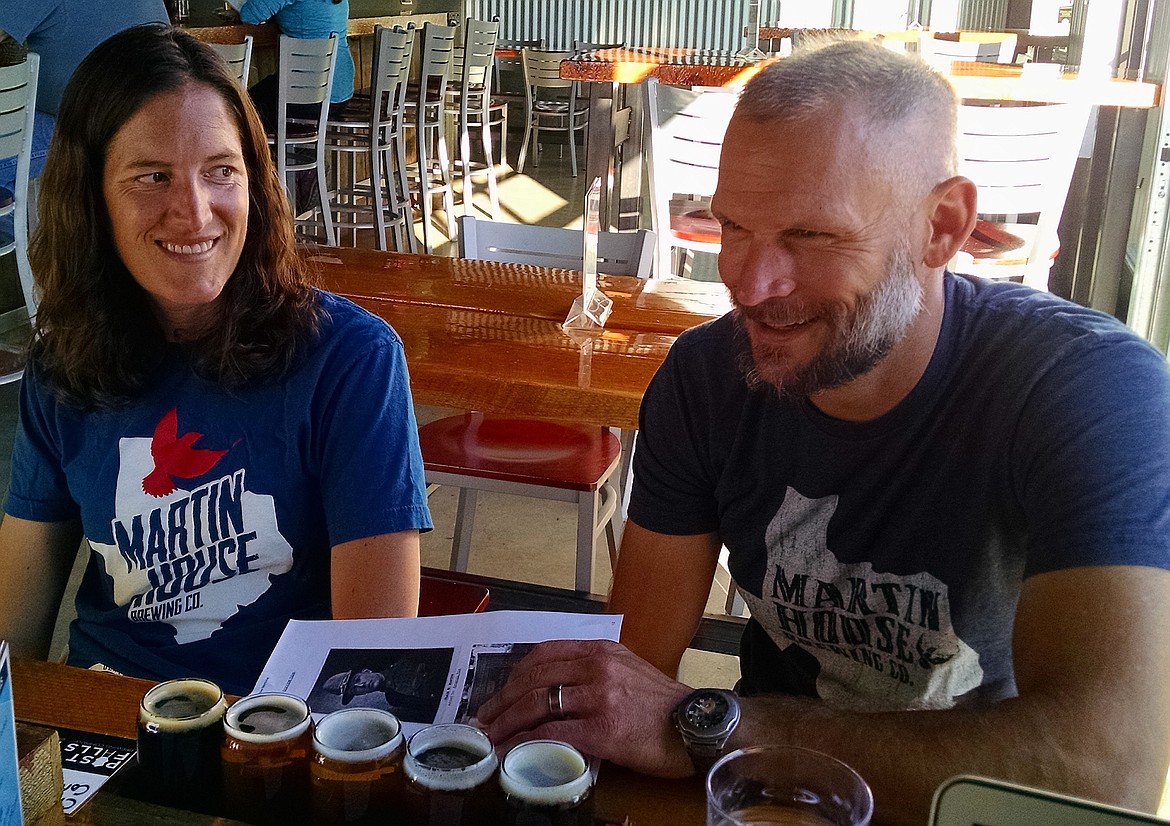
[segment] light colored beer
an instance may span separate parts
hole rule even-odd
[[[402,789],[401,767],[404,743],[399,720],[389,712],[371,708],[353,708],[333,712],[324,716],[317,725],[313,738],[314,755],[310,767],[312,810],[315,824],[370,824],[388,822],[401,807]]]
[[[727,826],[834,826],[833,822],[809,811],[786,806],[764,805],[754,805],[728,813],[734,820],[729,822]]]
[[[227,710],[224,717],[224,741],[221,749],[225,806],[232,817],[265,826],[295,822],[304,812],[309,802],[308,788],[309,784],[308,752],[310,748],[312,720],[307,702],[290,694],[262,693],[240,699]]]

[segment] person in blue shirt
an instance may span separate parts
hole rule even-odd
[[[190,675],[209,677],[231,694],[249,692],[288,620],[415,615],[420,581],[419,532],[431,527],[402,341],[386,323],[338,296],[319,291],[294,244],[291,218],[257,115],[233,74],[213,50],[181,30],[145,25],[107,39],[82,63],[66,90],[43,180],[41,220],[30,250],[42,297],[24,382],[10,489],[0,533],[0,634],[18,655],[45,657],[63,590],[80,543],[87,560],[69,636],[69,662],[159,680]]]
[[[135,25],[151,22],[166,23],[168,18],[163,0],[39,0],[35,2],[0,2],[0,39],[11,38],[39,55],[40,61],[30,178],[40,177],[64,88],[78,65],[91,50],[109,36]],[[15,158],[0,160],[0,187],[11,187],[15,179]]]
[[[337,34],[339,41],[330,98],[331,104],[343,103],[351,98],[354,92],[355,67],[347,43],[347,29],[349,13],[349,0],[247,0],[239,8],[239,16],[243,22],[253,24],[274,20],[282,33],[292,37],[308,39],[328,38],[332,34]],[[254,84],[249,91],[268,131],[274,133],[278,86],[278,75],[274,73]],[[309,110],[295,114],[305,117],[317,117],[317,111]]]

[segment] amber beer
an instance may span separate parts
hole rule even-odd
[[[207,812],[218,806],[220,785],[220,752],[222,736],[221,720],[226,708],[226,701],[219,687],[209,680],[189,678],[164,681],[148,690],[141,701],[137,723],[138,773],[141,791],[147,798],[167,805]]]
[[[314,824],[380,824],[393,821],[402,803],[402,760],[404,740],[398,718],[390,712],[372,708],[341,709],[324,716],[317,725],[313,737],[314,754],[310,764],[310,784]]]
[[[500,799],[493,780],[498,764],[493,745],[487,735],[474,727],[458,724],[431,725],[415,733],[408,743],[404,764],[406,779],[406,823],[412,826],[474,826],[498,822]]]
[[[261,825],[292,823],[303,817],[309,803],[308,788],[309,784],[308,755],[312,737],[312,719],[307,702],[293,695],[280,693],[259,693],[242,698],[228,708],[223,719],[224,737],[221,753],[224,803],[230,817]]]
[[[552,740],[536,740],[519,744],[510,750],[501,763],[499,783],[504,796],[504,817],[502,822],[507,826],[593,826],[592,776],[584,756],[569,744]]]

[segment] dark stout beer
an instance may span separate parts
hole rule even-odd
[[[224,801],[227,813],[232,817],[262,826],[281,826],[302,819],[309,803],[308,753],[312,737],[312,720],[307,702],[293,695],[276,693],[261,693],[239,699],[224,714],[224,739],[221,752]]]
[[[537,740],[519,744],[508,752],[501,764],[499,783],[504,796],[504,816],[502,821],[505,826],[593,826],[592,776],[586,761],[579,751],[566,743],[550,740]]]
[[[413,826],[475,826],[497,822],[499,814],[499,795],[492,781],[498,764],[492,743],[484,733],[470,726],[455,724],[429,726],[419,731],[410,739],[404,761],[406,779],[407,823]]]
[[[190,678],[167,681],[152,687],[144,696],[140,706],[137,729],[139,787],[145,797],[167,805],[206,812],[213,811],[219,802],[220,774],[221,720],[227,705],[219,687],[207,680]]]

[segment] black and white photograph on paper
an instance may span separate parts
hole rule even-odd
[[[514,666],[535,647],[535,643],[498,643],[472,646],[456,721],[463,723],[473,722],[476,718],[479,707],[502,688]]]
[[[307,701],[315,715],[350,707],[371,707],[390,711],[402,721],[429,723],[435,721],[455,649],[447,648],[375,649],[332,649],[327,657]]]

